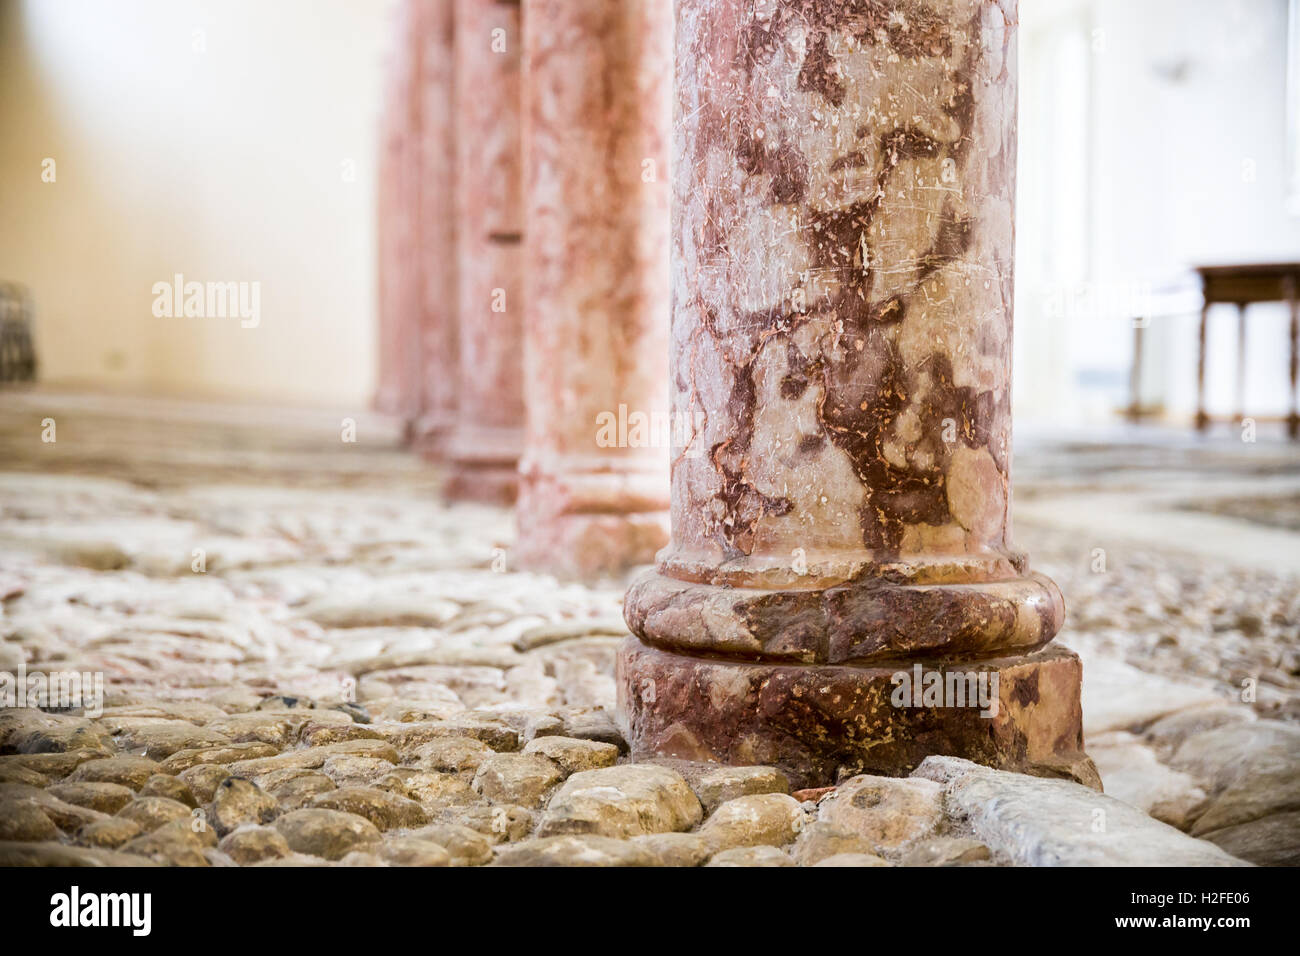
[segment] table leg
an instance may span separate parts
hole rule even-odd
[[[1204,431],[1208,424],[1208,417],[1205,410],[1205,379],[1207,323],[1210,303],[1206,302],[1201,312],[1198,339],[1197,392],[1197,408],[1195,422],[1195,426],[1198,431]]]
[[[1236,418],[1239,424],[1245,417],[1246,363],[1246,303],[1237,303],[1238,312],[1237,335],[1236,403],[1237,409]]]
[[[1297,380],[1300,375],[1300,297],[1293,281],[1289,291],[1290,319],[1289,331],[1290,347],[1289,376],[1289,401],[1290,409],[1287,420],[1288,436],[1292,441],[1300,437],[1300,407],[1297,403]]]
[[[1141,378],[1144,337],[1144,326],[1147,319],[1138,317],[1134,322],[1133,356],[1131,364],[1129,388],[1130,392],[1130,403],[1127,412],[1128,418],[1134,422],[1139,421],[1142,415],[1141,400]]]

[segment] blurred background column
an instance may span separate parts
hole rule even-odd
[[[459,365],[456,423],[448,448],[451,468],[444,491],[452,499],[507,503],[515,501],[523,428],[522,362],[523,220],[520,125],[521,6],[498,0],[456,0],[455,70]]]
[[[672,0],[525,0],[525,139],[528,243],[525,321],[527,429],[518,508],[518,564],[579,579],[618,572],[651,561],[668,536],[667,332],[669,303],[668,246],[668,146],[671,124]]]
[[[415,43],[418,53],[419,154],[417,246],[420,258],[421,335],[419,339],[421,407],[415,433],[416,446],[430,457],[441,457],[453,427],[460,384],[458,354],[455,177],[454,28],[454,4],[449,0],[416,0]]]
[[[377,198],[378,377],[374,402],[377,410],[400,418],[410,426],[419,414],[422,401],[420,384],[422,360],[419,347],[422,310],[420,251],[418,247],[420,146],[420,69],[421,47],[417,34],[420,0],[405,0],[397,7],[382,108]]]

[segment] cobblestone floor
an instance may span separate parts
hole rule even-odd
[[[1075,863],[1294,863],[1300,860],[1300,727],[1295,723],[1300,589],[1293,574],[1214,561],[1156,541],[1127,541],[1032,520],[1018,526],[1018,542],[1063,586],[1070,609],[1064,640],[1084,655],[1087,739],[1109,797],[1071,783],[989,771],[951,758],[931,758],[910,778],[854,777],[828,793],[793,793],[776,770],[630,762],[613,718],[612,656],[623,635],[620,582],[578,587],[510,568],[511,515],[494,509],[439,504],[436,472],[396,448],[390,423],[358,416],[356,445],[341,443],[335,417],[213,413],[120,403],[111,410],[33,393],[0,411],[0,673],[103,673],[103,713],[54,713],[16,705],[0,710],[0,863],[227,865],[985,865]],[[1046,455],[1025,492],[1040,505],[1062,476]],[[41,442],[42,418],[54,414],[58,440]]]

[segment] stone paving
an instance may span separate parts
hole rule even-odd
[[[620,581],[589,588],[511,569],[512,517],[503,510],[439,504],[436,472],[396,449],[383,422],[360,419],[357,445],[341,444],[333,424],[213,421],[198,416],[60,406],[57,443],[41,443],[41,398],[29,396],[0,413],[0,673],[103,673],[103,712],[0,708],[0,865],[604,865],[815,866],[1295,863],[1300,860],[1300,726],[1295,723],[1300,592],[1295,576],[1213,563],[1159,546],[1110,546],[1104,574],[1077,533],[1028,523],[1017,527],[1018,542],[1062,585],[1070,609],[1062,639],[1084,656],[1086,740],[1107,795],[1070,782],[991,771],[954,758],[931,757],[908,778],[850,777],[831,790],[794,792],[775,769],[631,761],[614,718],[613,655],[624,635]]]

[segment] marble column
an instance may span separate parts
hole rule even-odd
[[[419,115],[417,47],[412,41],[416,19],[416,0],[407,0],[398,7],[383,102],[377,193],[378,369],[375,408],[411,423],[418,416],[421,404],[420,372],[422,363],[419,348],[421,315],[419,254],[416,245],[417,229],[416,200],[419,168],[418,129]]]
[[[669,215],[668,146],[671,124],[672,0],[525,0],[524,86],[526,218],[525,391],[527,420],[518,507],[517,564],[570,578],[593,579],[650,563],[668,534],[668,393],[667,386]]]
[[[416,0],[414,39],[418,68],[418,214],[416,244],[420,270],[420,411],[415,428],[415,444],[428,457],[441,458],[454,425],[459,385],[456,248],[454,90],[454,5],[448,0]]]
[[[633,583],[624,610],[632,632],[617,662],[621,715],[635,753],[784,767],[801,787],[859,772],[906,773],[929,754],[956,754],[985,764],[1098,782],[1082,747],[1079,659],[1050,641],[1063,623],[1064,603],[1053,581],[1031,571],[1010,538],[1011,384],[1017,13],[1015,0],[678,0],[676,19],[671,361],[672,412],[692,427],[672,453],[672,538],[655,571]]]
[[[448,446],[450,468],[444,491],[448,498],[511,504],[517,495],[517,468],[522,446],[524,410],[522,392],[522,331],[523,217],[520,126],[521,5],[499,0],[455,0],[456,179],[459,363],[456,422]]]

